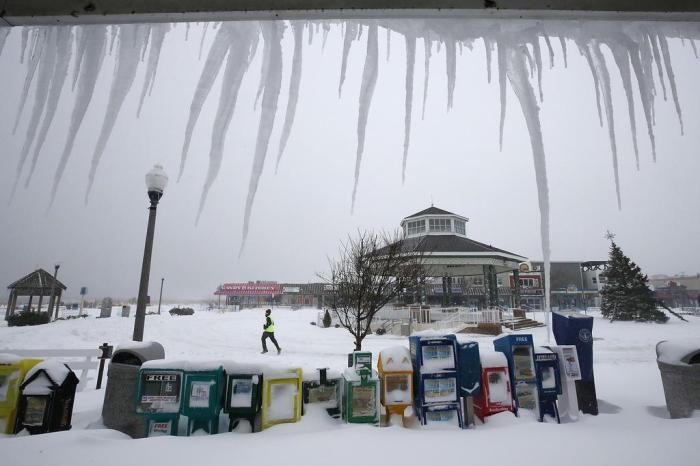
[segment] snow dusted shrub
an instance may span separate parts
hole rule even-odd
[[[11,315],[8,319],[8,326],[29,326],[40,325],[45,324],[50,322],[50,314],[47,312],[35,312],[23,311],[16,314]]]
[[[324,328],[328,328],[331,326],[332,322],[332,320],[329,312],[328,309],[326,309],[323,318],[323,326]]]

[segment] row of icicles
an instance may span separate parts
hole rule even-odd
[[[245,209],[241,250],[245,244],[255,195],[266,159],[282,87],[283,36],[290,29],[294,43],[286,109],[275,164],[280,164],[293,125],[301,81],[305,29],[310,46],[315,36],[322,35],[322,48],[331,29],[340,28],[343,39],[339,81],[339,96],[342,92],[351,47],[366,34],[366,50],[359,97],[356,159],[351,211],[354,207],[364,149],[366,125],[379,72],[379,28],[386,32],[387,60],[392,33],[404,36],[406,51],[404,137],[402,180],[405,176],[410,140],[416,48],[420,39],[424,46],[424,74],[422,118],[424,116],[433,50],[445,49],[448,111],[452,106],[456,79],[457,54],[478,44],[486,51],[487,80],[491,82],[492,55],[496,55],[500,96],[500,129],[499,144],[502,148],[507,80],[521,105],[531,141],[541,218],[541,239],[547,290],[549,286],[549,206],[545,154],[538,106],[545,100],[542,85],[544,45],[551,69],[555,64],[555,50],[551,38],[558,38],[563,65],[567,66],[567,42],[572,41],[590,66],[601,127],[607,124],[618,207],[621,205],[610,69],[602,51],[604,46],[610,50],[624,87],[635,156],[639,167],[633,76],[644,115],[654,160],[656,156],[654,133],[656,97],[660,86],[663,97],[672,96],[682,134],[683,120],[667,39],[678,38],[698,56],[695,40],[700,39],[700,26],[696,23],[442,19],[402,20],[287,21],[204,23],[199,52],[201,58],[208,29],[214,34],[190,107],[182,151],[179,175],[183,174],[193,130],[217,76],[223,68],[223,83],[211,136],[208,170],[201,195],[197,221],[203,211],[208,193],[220,170],[227,132],[236,105],[239,89],[262,40],[262,71],[255,102],[260,104],[260,119]],[[123,103],[133,85],[138,68],[143,63],[146,68],[139,101],[137,117],[154,85],[162,46],[174,24],[137,24],[133,25],[48,26],[20,28],[21,40],[20,62],[26,65],[26,74],[13,131],[17,130],[33,83],[34,98],[12,192],[13,197],[22,174],[26,168],[25,187],[30,183],[64,88],[70,87],[75,96],[69,128],[54,179],[50,197],[53,204],[77,135],[89,105],[106,55],[115,54],[115,67],[103,124],[93,153],[86,194],[86,202],[102,156]],[[11,29],[0,27],[0,54]]]

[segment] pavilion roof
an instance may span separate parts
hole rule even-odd
[[[50,290],[55,283],[55,289],[61,289],[65,290],[68,288],[62,283],[56,279],[48,272],[40,268],[21,278],[8,286],[8,289],[29,290]]]
[[[413,250],[420,246],[426,253],[448,253],[452,252],[459,253],[493,253],[494,256],[505,254],[519,258],[525,261],[526,257],[501,249],[464,237],[456,235],[425,235],[418,237],[408,238],[404,240],[406,249]]]
[[[426,215],[457,215],[453,213],[433,206],[428,208],[407,217],[405,218],[408,219],[418,217]]]

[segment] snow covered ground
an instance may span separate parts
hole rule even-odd
[[[699,460],[696,441],[700,428],[700,418],[669,420],[653,347],[659,340],[700,336],[700,318],[690,316],[688,324],[673,318],[666,324],[610,323],[597,317],[593,329],[596,384],[601,414],[596,417],[586,415],[573,424],[539,423],[528,415],[517,418],[508,413],[497,415],[469,430],[432,430],[345,425],[312,408],[299,423],[277,426],[257,434],[226,433],[208,437],[176,437],[133,440],[116,431],[104,429],[99,421],[104,390],[94,390],[94,373],[90,374],[89,388],[77,395],[71,431],[37,436],[0,438],[0,457],[6,465],[125,465],[155,462],[171,465],[254,463],[261,466],[274,464],[335,465],[424,465],[438,462],[491,464],[588,465],[594,464],[667,465],[697,465]],[[230,359],[243,362],[260,362],[302,367],[306,373],[323,366],[342,370],[353,347],[351,337],[342,329],[322,329],[309,324],[316,321],[316,309],[294,311],[284,308],[273,310],[277,338],[283,349],[282,355],[259,354],[263,309],[224,314],[199,308],[193,317],[147,316],[144,339],[162,342],[168,359]],[[116,311],[110,319],[94,319],[99,312],[91,309],[89,318],[58,322],[36,327],[7,328],[0,319],[0,348],[95,348],[104,342],[116,344],[130,340],[134,318],[121,318]],[[383,348],[408,343],[402,336],[368,336],[364,348],[376,354]],[[545,330],[532,330],[536,344],[546,344]],[[474,336],[482,348],[492,349],[491,337]]]

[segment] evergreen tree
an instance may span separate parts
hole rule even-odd
[[[657,309],[657,302],[652,291],[648,285],[648,279],[638,266],[625,255],[609,234],[611,245],[608,269],[603,273],[608,282],[601,292],[602,301],[601,312],[604,317],[611,320],[636,321],[646,322],[651,321],[664,323],[669,319],[664,312]]]

